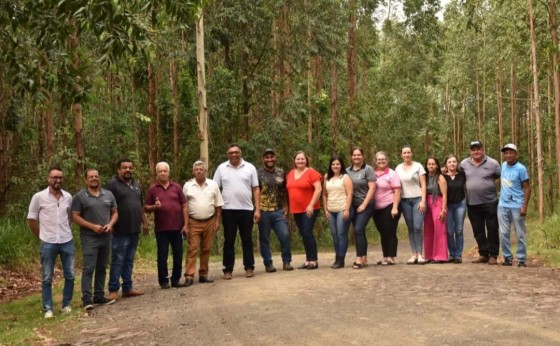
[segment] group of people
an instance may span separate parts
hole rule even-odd
[[[157,245],[157,263],[158,281],[161,289],[194,285],[197,258],[200,254],[198,277],[199,283],[211,283],[208,265],[214,235],[223,224],[223,280],[232,280],[235,262],[235,243],[238,232],[241,239],[245,277],[253,277],[255,268],[252,232],[254,224],[258,224],[260,253],[267,273],[276,272],[270,247],[271,232],[275,232],[280,244],[283,270],[293,271],[288,216],[290,212],[302,238],[306,259],[297,269],[315,270],[319,266],[314,226],[321,207],[320,199],[332,234],[335,257],[332,269],[344,268],[349,241],[349,227],[353,225],[356,255],[351,268],[360,269],[368,266],[366,227],[372,217],[381,238],[382,257],[376,265],[394,265],[398,247],[397,228],[401,213],[406,221],[412,254],[407,264],[462,262],[464,217],[467,209],[480,255],[473,263],[496,264],[501,241],[503,265],[513,265],[510,241],[510,228],[513,223],[518,237],[517,265],[526,266],[525,217],[530,196],[530,188],[527,170],[517,159],[517,148],[513,143],[502,147],[504,161],[502,165],[486,155],[481,141],[470,143],[470,156],[459,163],[455,155],[446,156],[442,168],[436,157],[429,157],[423,165],[413,160],[412,148],[407,145],[401,149],[402,162],[393,171],[389,166],[388,154],[381,151],[375,154],[374,167],[366,164],[363,148],[356,147],[351,150],[351,164],[347,167],[342,156],[334,155],[324,176],[312,167],[306,152],[298,151],[293,158],[293,168],[287,173],[276,165],[276,151],[270,147],[263,151],[261,168],[243,160],[240,145],[230,144],[227,150],[228,160],[218,166],[212,179],[206,178],[207,168],[203,160],[193,163],[193,178],[182,186],[170,180],[170,166],[164,161],[156,165],[156,182],[149,187],[144,199],[141,187],[133,177],[134,165],[130,159],[118,161],[116,174],[102,189],[98,170],[90,169],[85,172],[85,188],[73,197],[62,189],[63,171],[56,166],[48,171],[48,187],[32,197],[27,218],[30,229],[41,239],[42,287],[42,302],[45,318],[53,318],[52,282],[55,259],[60,254],[65,282],[63,292],[62,313],[70,313],[74,282],[74,263],[75,251],[71,229],[71,221],[79,225],[83,257],[83,269],[81,286],[83,307],[90,311],[97,304],[113,304],[118,298],[119,289],[123,298],[144,295],[133,286],[132,275],[134,259],[141,232],[148,233],[147,213],[154,213],[154,226]],[[105,297],[106,270],[110,255],[109,296]],[[185,268],[182,273],[183,242],[186,238],[188,245]],[[495,180],[501,177],[501,192],[498,198]],[[167,263],[170,247],[172,254],[171,275]]]

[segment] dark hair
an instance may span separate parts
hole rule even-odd
[[[95,168],[89,168],[85,170],[84,177],[85,178],[87,179],[87,176],[90,171],[95,171],[99,173],[99,171]]]
[[[427,164],[430,159],[434,160],[436,164],[436,172],[435,176],[438,177],[440,174],[441,176],[441,171],[440,164],[437,158],[433,156],[430,156],[426,159],[425,164],[424,166],[427,174],[428,172]]]
[[[334,155],[330,160],[327,172],[327,180],[330,180],[334,175],[334,173],[332,169],[332,163],[335,161],[339,161],[339,162],[341,166],[341,175],[343,175],[346,166],[345,165],[342,157],[338,155]]]
[[[443,162],[444,162],[444,166],[448,165],[447,164],[447,161],[452,158],[454,158],[458,161],[459,161],[458,157],[454,154],[450,154],[446,156]]]
[[[121,168],[121,164],[126,162],[127,164],[128,162],[132,163],[134,162],[130,159],[125,157],[126,158],[121,158],[117,163],[117,169],[120,169]]]
[[[51,166],[48,171],[48,175],[49,174],[53,171],[55,170],[57,171],[61,171],[62,173],[62,169],[58,166]]]
[[[303,154],[306,159],[306,167],[310,167],[310,159],[309,157],[304,151],[300,150],[301,151],[298,151],[294,154],[293,159],[295,162],[295,158],[300,154]],[[293,167],[296,168],[295,163],[294,161]]]
[[[353,151],[359,150],[362,155],[363,156],[364,156],[364,152],[362,148],[359,146],[354,146],[351,148],[350,155],[351,155],[355,152]]]
[[[237,147],[241,150],[242,150],[241,146],[239,144],[235,143],[231,143],[229,144],[228,144],[227,148],[228,150],[233,147]]]
[[[408,148],[412,151],[410,152],[413,152],[412,147],[410,144],[406,144],[401,147],[401,152],[402,154],[402,150],[406,148]]]

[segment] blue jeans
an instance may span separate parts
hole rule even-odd
[[[421,197],[414,198],[402,198],[400,204],[400,208],[404,217],[408,230],[409,240],[412,252],[422,254],[423,246],[423,232],[424,214],[420,213],[418,207],[421,201]]]
[[[356,212],[356,207],[352,206],[350,210],[350,219],[354,227],[355,242],[356,252],[356,257],[360,257],[367,256],[367,248],[368,246],[366,234],[366,228],[367,224],[371,218],[373,210],[373,204],[369,204],[361,213]]]
[[[174,231],[156,231],[157,255],[158,281],[160,285],[168,284],[170,279],[172,285],[178,285],[182,274],[182,265],[183,243],[182,234],[180,230]],[[169,279],[168,263],[167,265],[169,251],[169,247],[171,247],[172,253],[172,273]]]
[[[447,218],[447,237],[449,253],[449,258],[461,258],[463,250],[463,229],[466,212],[466,201],[464,200],[459,202],[453,203],[448,203],[447,206],[448,211]]]
[[[122,289],[123,293],[130,292],[133,287],[132,278],[133,264],[139,240],[139,233],[132,234],[114,235],[112,242],[112,253],[109,280],[109,292],[115,292],[119,291],[120,285],[120,280],[122,277]]]
[[[44,312],[53,309],[52,287],[52,283],[55,263],[57,255],[60,255],[65,283],[64,281],[62,307],[70,306],[72,300],[73,294],[75,274],[74,269],[75,250],[74,241],[72,240],[63,244],[49,243],[41,241],[40,248],[40,255],[42,267],[42,303]]]
[[[306,261],[317,261],[318,257],[317,252],[317,245],[315,237],[313,233],[314,224],[319,213],[318,209],[314,211],[313,216],[308,217],[305,212],[293,214],[295,222],[301,235],[305,250],[306,254]]]
[[[106,270],[109,258],[111,246],[111,237],[107,235],[102,236],[81,234],[82,249],[83,257],[83,269],[81,282],[82,296],[82,303],[89,304],[94,300],[102,299],[104,296],[104,289],[106,277]],[[93,295],[92,292],[92,281],[93,283]]]
[[[281,252],[283,263],[290,263],[292,259],[290,239],[290,235],[288,227],[288,223],[284,216],[282,208],[275,211],[262,211],[260,220],[258,224],[260,252],[265,266],[268,266],[273,264],[272,256],[270,248],[270,241],[271,229],[274,230],[281,246]]]
[[[343,219],[344,210],[339,212],[329,212],[329,224],[333,240],[333,244],[335,252],[336,257],[340,257],[344,258],[346,255],[348,244],[348,234],[350,223],[350,217],[347,221]]]
[[[510,260],[512,259],[510,236],[510,228],[513,223],[518,239],[517,250],[517,258],[518,262],[526,262],[526,234],[525,217],[520,215],[520,209],[516,208],[507,208],[499,206],[498,209],[498,217],[500,233],[500,238],[502,253],[503,257]]]

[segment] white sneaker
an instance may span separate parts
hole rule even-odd
[[[48,310],[48,312],[47,310],[44,316],[45,319],[49,319],[54,318],[54,315],[52,310]]]
[[[63,314],[67,314],[72,312],[72,310],[71,306],[68,305],[68,306],[63,307],[61,311],[62,311]]]
[[[423,258],[423,256],[422,255],[418,255],[418,264],[424,264],[428,262]]]
[[[407,264],[414,264],[418,263],[418,259],[417,257],[413,255],[407,262]]]

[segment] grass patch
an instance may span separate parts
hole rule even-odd
[[[545,266],[555,268],[560,267],[560,215],[555,214],[546,219],[544,223],[540,224],[537,220],[527,220],[527,239],[528,255],[532,257],[538,257],[544,262]]]

